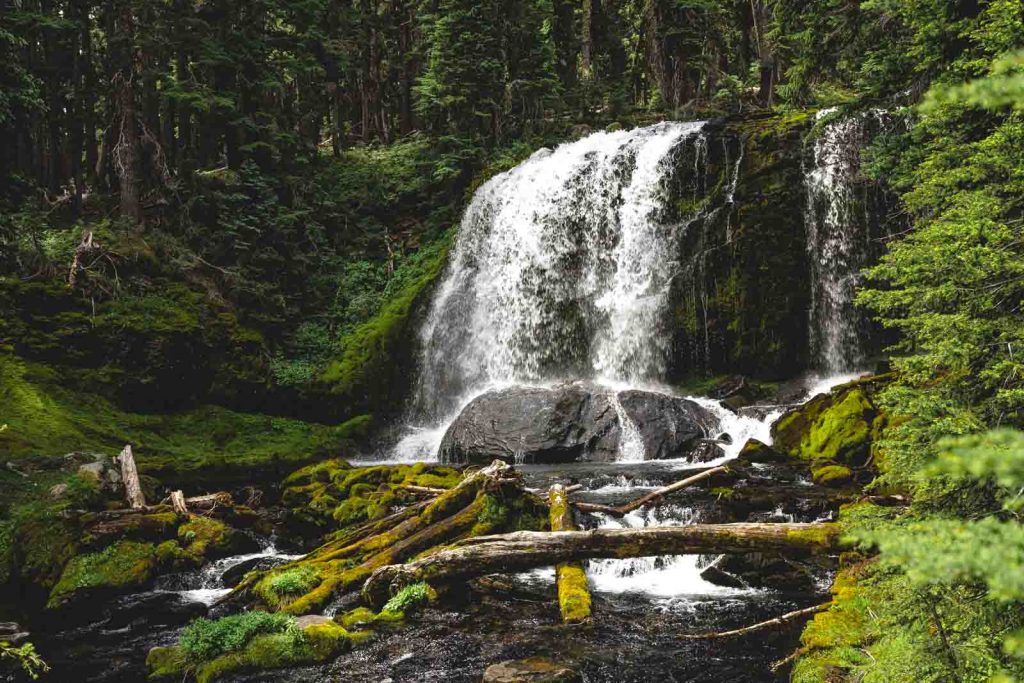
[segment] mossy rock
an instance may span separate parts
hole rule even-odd
[[[802,406],[784,415],[771,427],[774,447],[796,458],[816,463],[832,463],[858,467],[867,463],[872,440],[880,430],[884,420],[865,389],[859,386],[853,386],[813,398]]]
[[[847,467],[840,465],[827,465],[811,469],[812,479],[815,483],[826,486],[836,487],[840,487],[851,483],[853,476],[853,472]]]
[[[756,439],[750,438],[744,445],[740,451],[737,458],[740,462],[759,463],[774,463],[786,461],[787,457],[772,447]]]
[[[263,671],[326,662],[368,638],[365,634],[353,634],[334,621],[319,621],[304,627],[296,625],[282,632],[255,636],[239,649],[221,655],[209,661],[190,661],[187,651],[180,646],[152,648],[147,656],[146,663],[149,680],[180,680],[191,671],[198,683],[210,683],[246,671]]]
[[[156,548],[153,544],[130,541],[120,541],[98,552],[75,556],[66,564],[60,579],[51,593],[46,607],[57,608],[95,594],[104,594],[145,587],[153,577],[157,566]]]
[[[186,555],[190,557],[198,564],[204,561],[227,555],[240,546],[238,533],[222,521],[208,517],[190,515],[189,520],[178,528],[177,533],[178,541]]]

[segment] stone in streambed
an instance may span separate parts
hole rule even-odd
[[[622,430],[613,392],[592,384],[574,383],[551,388],[513,387],[486,393],[473,400],[450,426],[442,442],[439,454],[440,462],[485,464],[497,459],[513,462],[550,464],[583,461],[611,462],[617,460]],[[719,426],[717,420],[706,408],[686,399],[650,392],[630,390],[617,393],[619,407],[632,424],[644,446],[645,459],[687,457]]]
[[[522,660],[510,660],[492,665],[485,670],[482,679],[482,683],[574,683],[580,680],[579,674],[573,670],[548,659],[539,657],[533,657]]]

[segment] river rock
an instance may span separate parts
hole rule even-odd
[[[573,383],[552,388],[530,387],[512,387],[483,394],[470,403],[448,429],[442,441],[438,458],[445,463],[487,463],[497,458],[505,461],[548,464],[581,461],[611,462],[617,460],[622,432],[620,413],[625,416],[644,445],[645,459],[686,457],[717,427],[717,419],[705,408],[689,400],[652,392],[629,390],[616,394],[606,389],[586,383]]]
[[[571,669],[546,658],[535,657],[521,660],[510,660],[492,665],[485,670],[482,679],[482,683],[573,683],[580,680],[578,673]]]

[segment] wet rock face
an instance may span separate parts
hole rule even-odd
[[[645,459],[675,458],[688,456],[718,427],[717,419],[708,411],[693,401],[656,393],[632,390],[618,393],[618,410],[614,395],[595,385],[576,383],[553,388],[515,387],[487,393],[471,402],[451,426],[442,441],[438,459],[445,463],[487,463],[497,458],[508,461],[547,464],[581,461],[613,462],[617,459],[622,431],[620,409],[644,443]]]

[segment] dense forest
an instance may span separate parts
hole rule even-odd
[[[1024,681],[1024,151],[1024,4],[1009,0],[0,0],[0,479],[0,680],[86,680],[483,680]],[[752,603],[733,615],[636,613],[601,589],[599,564],[698,553],[712,558]],[[546,419],[553,378],[630,386],[608,398],[621,472],[594,467],[609,434],[595,416],[591,441],[490,454],[473,431],[507,418],[517,431]],[[601,486],[655,489],[685,476],[637,461],[679,461],[701,468],[699,514],[668,526],[665,508],[644,518],[643,527],[710,529],[699,540],[678,531],[650,543],[549,548],[548,531],[605,530],[625,517]],[[542,634],[509,636],[493,613],[528,608],[494,573],[556,565],[557,610],[528,614]],[[130,627],[166,593],[166,576],[198,575],[233,556],[249,558],[216,602],[161,608],[161,621]],[[437,442],[399,458],[393,449],[409,425],[449,414]],[[448,638],[450,663],[400,666],[395,643],[408,636],[426,652]],[[788,611],[780,632],[686,641],[678,636],[746,627]],[[482,376],[535,388],[502,407],[487,406]],[[89,632],[85,617],[146,589],[149,595]],[[826,332],[837,325],[859,352],[828,363]],[[650,435],[646,424],[698,424],[694,441]],[[822,230],[862,224],[856,255]],[[617,610],[649,629],[613,644]],[[843,374],[824,394],[794,393],[794,382]],[[750,558],[788,554],[769,523],[788,523],[794,562]],[[449,615],[458,612],[487,642],[470,646]],[[816,581],[785,579],[798,597],[771,593],[797,564]],[[559,394],[559,417],[598,399]],[[756,526],[749,541],[724,537],[730,524]],[[705,660],[737,663],[735,669],[672,668]],[[740,417],[766,431],[729,431]],[[627,439],[640,439],[640,456],[627,456]],[[642,396],[654,383],[674,398]],[[535,248],[526,225],[547,236]],[[850,290],[840,305],[822,296]]]

